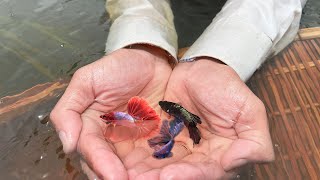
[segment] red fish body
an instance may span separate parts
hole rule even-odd
[[[160,118],[157,114],[154,109],[151,108],[145,100],[141,98],[136,96],[131,98],[128,103],[128,113],[122,112],[111,112],[100,116],[108,126],[106,128],[104,135],[105,137],[113,142],[117,142],[131,139],[146,138],[153,136],[158,130],[160,122]]]

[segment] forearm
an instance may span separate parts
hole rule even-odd
[[[305,3],[305,0],[258,0],[254,1],[246,0],[229,0],[213,21],[199,38],[186,53],[182,59],[182,61],[192,60],[196,57],[205,56],[212,57],[220,60],[234,69],[243,80],[247,80],[253,73],[264,61],[271,53],[278,52],[288,44],[294,37],[298,29],[300,20],[302,7]]]
[[[106,7],[112,22],[109,33],[106,45],[106,54],[110,53],[116,50],[132,44],[148,44],[159,47],[163,49],[176,59],[177,49],[177,37],[173,21],[173,17],[169,1],[165,0],[158,1],[140,0],[107,0]]]

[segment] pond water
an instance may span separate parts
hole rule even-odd
[[[38,84],[54,81],[72,76],[75,70],[99,58],[104,55],[104,45],[108,33],[109,21],[104,9],[104,0],[0,0],[0,98],[17,94]],[[51,94],[52,98],[45,99],[35,106],[26,106],[23,112],[12,114],[8,117],[0,113],[0,169],[1,179],[85,179],[78,162],[79,158],[76,154],[66,155],[62,152],[62,146],[54,130],[48,120],[47,116],[62,92]],[[172,2],[176,17],[178,17],[175,21],[180,37],[189,37],[179,39],[179,45],[182,47],[190,45],[210,22],[215,13],[210,11],[209,6],[214,6],[217,13],[224,3],[224,0],[214,1],[195,1],[191,3],[181,0],[176,0]],[[303,12],[301,27],[311,27],[320,26],[320,0],[309,0]],[[0,102],[0,110],[7,102]],[[192,23],[184,23],[187,18]],[[187,27],[191,31],[183,31]]]

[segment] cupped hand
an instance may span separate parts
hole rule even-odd
[[[233,170],[240,166],[250,162],[268,162],[274,160],[274,153],[269,131],[265,109],[263,104],[250,90],[234,71],[228,66],[215,61],[204,58],[194,62],[181,63],[175,68],[171,75],[165,95],[165,100],[176,102],[180,104],[186,109],[199,116],[202,120],[202,124],[198,125],[202,139],[198,145],[193,145],[186,128],[176,138],[176,142],[173,152],[173,157],[163,160],[156,160],[151,157],[136,158],[136,163],[129,166],[130,173],[136,177],[150,179],[219,179],[228,178],[234,175]]]
[[[127,167],[123,162],[124,155],[135,148],[135,142],[138,147],[140,142],[130,141],[118,143],[110,143],[106,142],[103,136],[103,130],[106,124],[102,122],[99,116],[104,113],[112,111],[125,111],[126,105],[129,99],[134,96],[139,96],[147,100],[152,107],[157,107],[158,112],[160,109],[157,105],[158,101],[162,100],[164,95],[165,89],[172,70],[169,64],[166,54],[157,48],[141,45],[137,45],[130,49],[120,49],[98,60],[93,63],[79,69],[74,75],[64,94],[59,101],[51,113],[51,118],[56,129],[63,144],[64,151],[68,153],[77,149],[84,159],[97,175],[106,179],[128,179]]]

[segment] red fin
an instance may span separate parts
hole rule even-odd
[[[134,140],[138,139],[138,133],[137,128],[129,128],[125,126],[117,125],[110,125],[105,129],[104,134],[105,138],[113,143],[118,142],[129,140]]]
[[[136,119],[141,120],[156,120],[160,121],[160,117],[159,117],[154,109],[149,106],[147,102],[143,99],[139,97],[135,96],[130,99],[128,103],[128,113]]]
[[[136,123],[139,133],[139,137],[142,138],[148,138],[153,136],[159,131],[160,121],[160,117],[153,108],[149,106],[147,102],[143,99],[139,97],[135,96],[130,99],[128,103],[128,113],[132,116],[137,120]]]
[[[149,138],[154,136],[159,132],[159,128],[160,122],[159,120],[144,120],[140,122],[136,122],[140,138]]]

